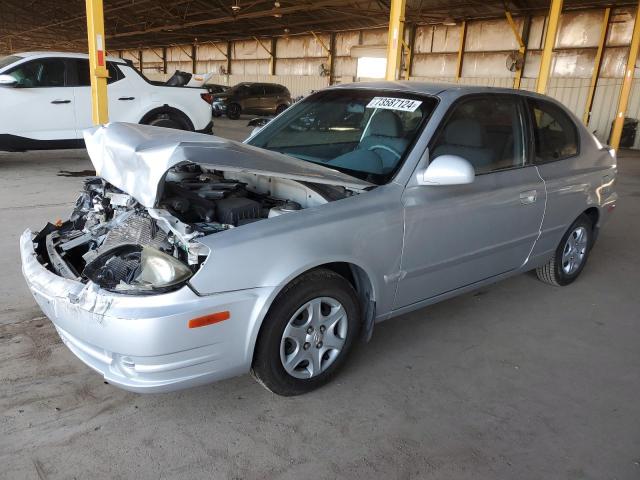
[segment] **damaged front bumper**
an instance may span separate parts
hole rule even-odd
[[[62,340],[77,357],[104,376],[105,380],[124,389],[139,392],[164,392],[208,383],[248,372],[259,326],[274,289],[266,287],[200,296],[187,286],[166,294],[136,296],[111,293],[90,282],[86,283],[61,277],[48,270],[39,262],[34,249],[31,230],[25,230],[20,241],[23,274],[36,301],[55,326]],[[198,328],[188,328],[189,320],[221,311],[229,311],[229,320]]]

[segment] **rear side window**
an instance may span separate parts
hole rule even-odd
[[[55,87],[61,87],[65,86],[65,78],[66,70],[64,58],[43,58],[23,63],[7,72],[10,75],[16,79],[19,87],[26,88]]]
[[[266,96],[267,95],[278,95],[280,92],[278,86],[274,85],[268,85],[268,84],[264,86]]]
[[[454,105],[449,115],[446,119],[431,149],[431,159],[444,155],[454,155],[462,157],[472,164],[477,175],[524,166],[525,161],[522,121],[518,99],[513,95],[483,95],[473,96]]]
[[[249,95],[252,96],[260,96],[264,95],[264,86],[259,84],[254,84],[249,87]]]
[[[71,60],[76,64],[77,80],[74,86],[90,86],[89,61],[90,60],[84,59]],[[109,76],[106,83],[111,84],[123,78],[123,75],[117,67],[111,62],[107,62],[107,68]]]
[[[576,126],[570,117],[558,107],[552,103],[535,99],[528,99],[531,113],[535,144],[536,156],[536,162],[541,163],[551,162],[573,156],[578,153],[578,134]]]
[[[269,95],[286,95],[287,93],[286,88],[280,85],[272,85],[268,84],[264,86],[266,94]]]

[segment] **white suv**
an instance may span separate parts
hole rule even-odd
[[[82,130],[92,126],[88,55],[57,52],[27,52],[8,56],[0,59],[0,149],[9,151],[39,149],[83,147]],[[211,96],[205,88],[174,87],[147,80],[129,63],[123,59],[107,57],[108,80],[109,120],[144,124],[202,132],[211,134],[212,124]]]

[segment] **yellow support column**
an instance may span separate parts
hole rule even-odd
[[[559,20],[562,8],[563,0],[551,0],[551,5],[549,15],[549,19],[540,68],[538,79],[536,85],[536,90],[538,93],[545,94],[547,89],[548,80],[550,75],[553,50],[555,43],[558,28]]]
[[[403,33],[406,0],[391,0],[389,27],[387,51],[386,80],[396,80],[397,74],[399,70],[401,61]]]
[[[636,61],[637,61],[640,44],[640,1],[639,3],[635,20],[633,34],[623,83],[622,87],[616,116],[611,135],[611,146],[617,150],[619,146],[623,128],[624,119],[627,109],[633,81]]]
[[[108,122],[108,109],[107,86],[108,71],[106,67],[106,54],[104,28],[103,5],[102,0],[86,0],[87,27],[89,54],[92,109],[92,120],[95,125],[104,124]]]
[[[604,14],[598,48],[595,59],[593,71],[586,103],[585,111],[583,117],[583,124],[588,125],[590,117],[599,76],[601,69],[603,53],[605,46],[609,23],[611,7],[607,7],[604,12]]]

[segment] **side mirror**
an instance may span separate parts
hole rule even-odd
[[[17,86],[18,82],[17,79],[10,75],[4,74],[0,74],[0,86],[7,87],[13,87]]]
[[[475,171],[470,162],[463,158],[455,155],[441,155],[432,160],[427,168],[418,173],[418,181],[420,185],[460,185],[473,183],[475,178]]]

